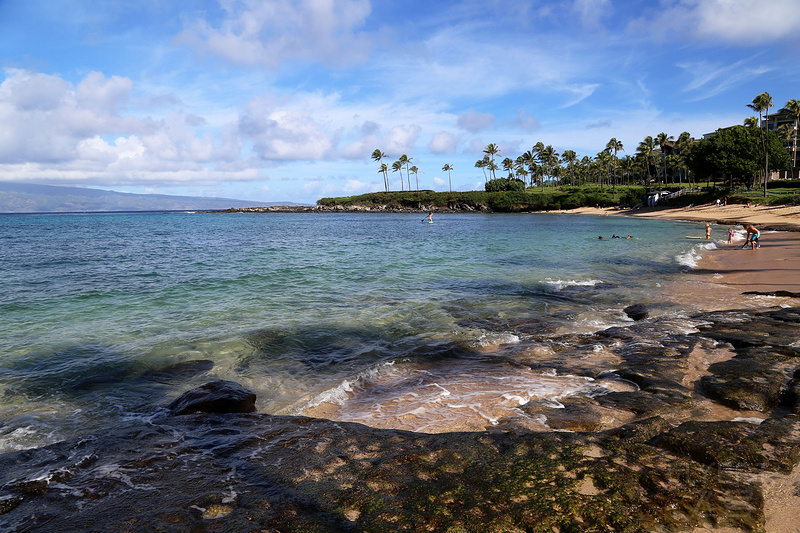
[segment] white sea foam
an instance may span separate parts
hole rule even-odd
[[[476,346],[482,348],[510,344],[516,344],[520,342],[519,336],[509,333],[483,333],[475,342]]]
[[[603,281],[594,279],[590,280],[564,280],[558,279],[556,280],[548,278],[548,279],[543,280],[543,283],[553,287],[557,290],[562,290],[566,287],[575,286],[594,286],[603,283]]]
[[[394,362],[385,362],[375,367],[367,369],[350,379],[342,380],[339,384],[316,395],[303,406],[299,409],[301,410],[315,407],[325,403],[339,404],[340,405],[344,404],[354,391],[363,385],[365,381],[376,378],[382,373],[389,373],[394,365]]]
[[[677,262],[681,265],[691,268],[696,268],[701,257],[701,256],[697,249],[694,248],[683,254],[679,254],[676,258]]]
[[[357,422],[376,427],[401,429],[422,432],[463,431],[483,430],[489,425],[498,425],[503,418],[532,417],[518,408],[533,400],[544,402],[555,407],[564,407],[559,400],[577,394],[599,395],[615,390],[630,390],[631,384],[613,380],[596,381],[589,377],[573,375],[560,375],[553,369],[536,370],[509,364],[490,364],[462,361],[457,364],[450,362],[405,363],[398,364],[386,371],[364,373],[315,397],[300,414]]]
[[[737,422],[744,422],[752,424],[759,425],[763,422],[764,422],[764,419],[756,417],[737,417],[732,419],[732,421]]]

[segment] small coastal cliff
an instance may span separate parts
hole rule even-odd
[[[481,531],[673,531],[725,527],[746,531],[765,531],[768,510],[776,508],[769,480],[790,476],[800,461],[800,353],[798,338],[800,307],[754,312],[742,311],[713,312],[695,316],[698,332],[671,332],[668,323],[657,319],[597,332],[589,344],[599,346],[602,360],[579,353],[531,353],[530,367],[555,368],[557,372],[592,376],[613,361],[616,377],[638,385],[633,391],[564,398],[562,408],[535,402],[523,406],[528,413],[545,416],[553,432],[530,432],[522,419],[505,420],[491,432],[428,434],[376,429],[353,423],[252,413],[164,415],[99,434],[0,456],[0,530],[11,532],[56,531]]]

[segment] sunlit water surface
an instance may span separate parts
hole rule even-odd
[[[506,416],[520,415],[518,406],[532,399],[556,399],[578,392],[598,394],[623,385],[577,376],[563,376],[521,364],[514,349],[522,343],[542,343],[566,333],[587,334],[614,325],[631,323],[621,309],[632,303],[645,302],[654,316],[686,317],[690,310],[663,297],[663,287],[690,269],[706,242],[684,238],[702,234],[703,224],[626,218],[543,214],[498,215],[472,214],[435,215],[433,224],[424,223],[420,214],[245,214],[141,213],[107,214],[0,215],[0,277],[3,332],[0,338],[0,452],[38,446],[137,418],[157,416],[180,393],[214,379],[235,380],[257,393],[259,412],[324,416],[374,425],[430,432],[490,427]],[[185,372],[157,373],[180,362],[191,365]]]

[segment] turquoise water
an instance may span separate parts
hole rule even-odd
[[[480,405],[457,394],[493,382],[486,394],[528,397],[555,393],[532,375],[505,391],[504,379],[519,380],[519,370],[498,371],[497,360],[514,356],[504,348],[532,338],[544,342],[565,333],[586,333],[629,321],[620,309],[637,301],[647,304],[654,315],[686,312],[659,298],[658,286],[684,273],[700,245],[683,237],[702,233],[702,224],[626,218],[543,214],[505,215],[464,214],[434,215],[434,224],[423,223],[421,214],[229,214],[141,213],[109,214],[0,215],[0,245],[3,331],[0,343],[0,451],[43,445],[135,417],[155,416],[180,393],[215,378],[235,380],[257,392],[259,412],[301,414],[332,404],[339,418],[365,421],[365,410],[396,413],[405,400],[390,395],[397,380],[423,384],[407,398],[422,398],[430,387],[447,388],[448,405],[467,405],[475,412],[486,412]],[[151,373],[187,361],[207,361],[191,373],[154,377]],[[575,380],[565,384],[565,394],[585,385]],[[488,363],[496,374],[480,377]],[[411,429],[431,428],[430,420]],[[633,238],[611,239],[612,233]],[[441,377],[423,381],[420,375]],[[430,409],[447,409],[441,402]]]

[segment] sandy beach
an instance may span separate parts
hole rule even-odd
[[[748,207],[741,205],[716,206],[712,203],[698,206],[677,208],[663,207],[645,208],[637,210],[620,210],[612,208],[582,208],[564,212],[580,214],[642,217],[699,222],[696,236],[704,236],[706,221],[712,226],[711,239],[719,244],[719,249],[705,251],[694,273],[700,275],[708,274],[714,282],[745,292],[749,291],[768,292],[779,291],[800,292],[800,206],[758,206]],[[728,229],[732,227],[741,232],[743,224],[752,224],[762,232],[760,248],[756,250],[742,249],[743,239],[739,239],[732,245],[727,245]]]

